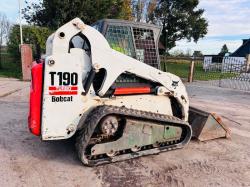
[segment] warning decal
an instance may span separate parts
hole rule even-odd
[[[76,86],[50,86],[49,89],[49,94],[52,95],[77,95],[78,93],[78,87]]]

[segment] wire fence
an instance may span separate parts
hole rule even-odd
[[[161,69],[168,72],[172,73],[180,77],[185,81],[193,82],[198,82],[203,84],[207,84],[220,87],[237,89],[241,90],[250,91],[250,74],[249,63],[248,59],[240,57],[223,57],[221,58],[208,56],[208,57],[197,58],[187,57],[173,57],[161,56]],[[193,69],[191,67],[193,63]]]

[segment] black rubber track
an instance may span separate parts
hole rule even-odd
[[[130,109],[123,107],[109,106],[105,105],[103,106],[98,106],[92,110],[84,120],[80,120],[80,126],[82,127],[76,140],[76,148],[80,159],[84,165],[91,166],[95,166],[103,164],[125,160],[147,155],[155,154],[166,151],[175,149],[182,148],[190,141],[192,135],[192,131],[190,126],[188,123],[173,116],[164,115],[160,114],[143,111],[138,110]],[[92,160],[87,158],[85,154],[85,149],[86,149],[94,131],[98,124],[101,119],[106,116],[111,114],[116,115],[123,116],[127,118],[139,119],[140,120],[159,123],[163,125],[168,125],[180,127],[183,129],[182,139],[178,142],[155,148],[148,149],[139,151],[135,153],[131,153],[121,154],[113,157],[109,157]]]

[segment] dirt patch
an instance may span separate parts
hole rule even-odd
[[[218,142],[202,143],[192,142],[187,148],[180,150],[172,151],[168,153],[163,153],[158,155],[145,157],[131,161],[123,162],[100,167],[97,173],[101,178],[106,186],[114,187],[117,186],[192,186],[250,186],[250,180],[249,175],[250,167],[249,163],[250,159],[250,152],[244,149],[240,149],[237,147],[237,143],[233,142],[231,146],[225,147],[231,140],[219,140]],[[248,146],[247,144],[242,146]]]
[[[250,186],[250,139],[248,135],[250,134],[250,118],[249,114],[250,104],[250,95],[243,92],[231,91],[220,89],[188,85],[188,90],[192,104],[201,108],[215,112],[225,117],[225,123],[232,128],[232,138],[229,140],[223,139],[207,142],[202,142],[192,141],[186,148],[132,160],[101,166],[95,168],[85,167],[79,161],[75,152],[73,140],[41,142],[39,138],[30,134],[27,125],[28,101],[28,87],[22,90],[0,99],[0,166],[0,182],[1,186],[100,186],[108,187],[125,186],[165,186]]]

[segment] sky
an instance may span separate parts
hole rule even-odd
[[[199,8],[205,9],[204,17],[208,20],[209,25],[208,29],[208,33],[205,38],[201,39],[198,43],[182,41],[178,42],[176,47],[171,50],[180,50],[187,51],[188,49],[201,51],[205,54],[218,54],[223,44],[227,44],[230,52],[234,52],[242,43],[242,39],[246,39],[250,38],[250,0],[200,0]]]
[[[201,51],[205,54],[218,54],[223,44],[227,44],[230,52],[234,52],[242,43],[242,39],[250,38],[250,25],[249,21],[250,13],[250,0],[200,0],[199,8],[205,9],[204,17],[208,20],[209,25],[208,30],[208,34],[202,39],[201,39],[196,43],[192,42],[188,42],[184,40],[177,42],[177,46],[171,50],[173,51],[178,50],[186,51],[190,50],[192,51],[196,50]],[[12,23],[18,23],[18,0],[0,0],[0,12],[5,13],[6,15]],[[39,0],[26,0],[29,2],[36,2]],[[23,7],[24,5],[24,0],[21,0]]]

